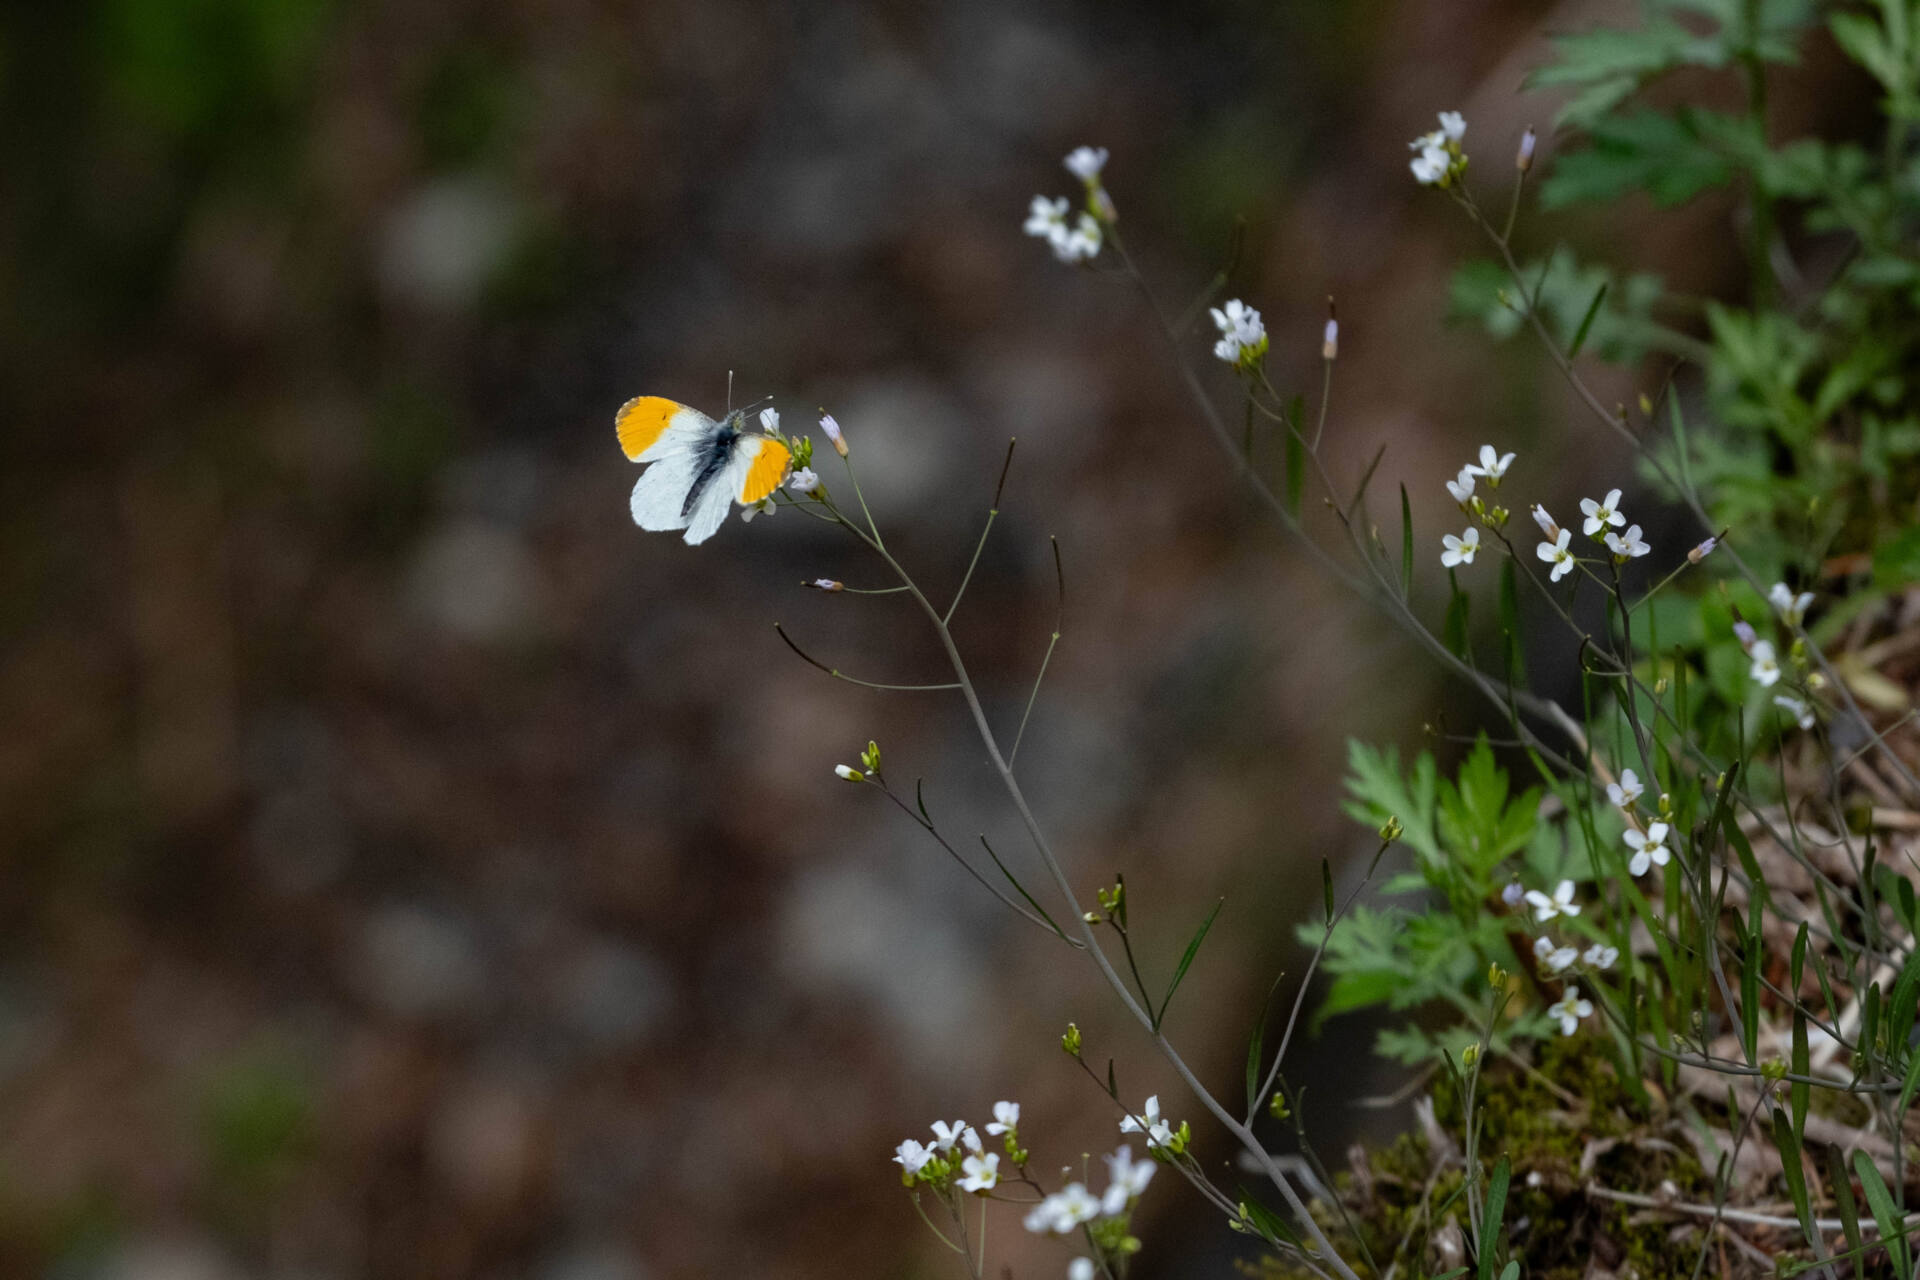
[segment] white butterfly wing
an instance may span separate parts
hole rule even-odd
[[[633,519],[641,528],[652,531],[676,530],[686,527],[689,519],[682,514],[688,492],[697,473],[697,454],[692,448],[674,452],[653,462],[636,482],[632,492],[630,504]]]
[[[696,545],[710,538],[724,521],[754,459],[736,442],[730,458],[718,473],[712,477],[704,491],[700,494],[686,522],[685,542],[689,545]]]

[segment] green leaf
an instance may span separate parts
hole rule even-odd
[[[1580,323],[1567,353],[1569,361],[1578,356],[1609,289],[1609,283],[1603,282],[1595,293]]]
[[[1797,1076],[1810,1076],[1810,1061],[1807,1031],[1807,1022],[1804,1010],[1796,1005],[1792,1032],[1791,1073]],[[1803,1134],[1810,1097],[1810,1085],[1799,1079],[1790,1083],[1789,1094],[1792,1117],[1792,1128],[1796,1138]]]
[[[1186,974],[1225,901],[1223,896],[1206,917],[1190,941],[1177,967],[1167,991],[1153,1020],[1153,1029],[1157,1032],[1166,1014],[1174,995]]]
[[[1622,116],[1611,116],[1592,122],[1589,147],[1562,155],[1540,189],[1542,207],[1557,208],[1576,203],[1613,201],[1631,190],[1645,191],[1659,206],[1672,208],[1709,189],[1729,184],[1736,168],[1723,152],[1702,137],[1695,118],[1702,112],[1684,110],[1671,115],[1649,109]]]
[[[1858,1257],[1863,1249],[1857,1208],[1852,1192],[1851,1179],[1839,1146],[1830,1145],[1825,1149],[1829,1189],[1834,1199],[1851,1255]]]
[[[1257,1110],[1259,1101],[1257,1094],[1260,1085],[1264,1034],[1270,1011],[1273,996],[1285,975],[1284,971],[1277,975],[1263,1001],[1249,1038],[1249,1047],[1246,1068],[1247,1110],[1250,1116]]]
[[[1790,1123],[1784,1111],[1776,1105],[1771,1110],[1773,1123],[1772,1133],[1780,1155],[1783,1176],[1807,1239],[1818,1247],[1820,1240],[1814,1220],[1802,1161],[1799,1129]]]
[[[1854,1151],[1853,1166],[1861,1182],[1863,1192],[1887,1250],[1894,1275],[1901,1280],[1911,1280],[1912,1272],[1907,1243],[1902,1233],[1903,1215],[1899,1212],[1887,1186],[1869,1155],[1863,1151]]]
[[[1304,1252],[1308,1251],[1300,1237],[1286,1221],[1265,1205],[1245,1186],[1241,1184],[1239,1203],[1245,1210],[1254,1227],[1265,1236],[1269,1243],[1289,1245]]]
[[[1460,588],[1453,572],[1449,569],[1449,581],[1452,593],[1443,625],[1443,639],[1448,649],[1457,655],[1472,662],[1469,644],[1469,597]]]
[[[1502,1154],[1491,1175],[1480,1235],[1476,1243],[1479,1280],[1494,1280],[1494,1266],[1502,1233],[1506,1198],[1511,1174],[1510,1159]]]

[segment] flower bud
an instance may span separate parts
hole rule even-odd
[[[1079,1057],[1082,1049],[1082,1040],[1081,1033],[1076,1024],[1070,1022],[1061,1042],[1063,1050],[1072,1056]]]
[[[1716,548],[1718,539],[1710,536],[1687,553],[1687,559],[1692,564],[1697,565]]]
[[[1461,1059],[1463,1065],[1470,1068],[1477,1064],[1481,1047],[1476,1043],[1465,1046],[1462,1052]]]
[[[1557,540],[1561,529],[1541,505],[1535,503],[1530,510],[1533,518],[1544,534],[1550,540]]]
[[[836,593],[844,590],[844,585],[839,581],[826,578],[820,578],[807,582],[803,582],[802,585],[809,588],[825,592]]]
[[[864,774],[848,765],[842,764],[835,767],[835,774],[842,779],[851,782],[857,782],[866,780]]]
[[[1537,136],[1534,129],[1530,126],[1524,132],[1516,154],[1516,170],[1521,173],[1529,171],[1533,163],[1537,142]]]
[[[1387,820],[1379,829],[1378,834],[1383,843],[1391,843],[1400,839],[1404,832],[1404,828],[1397,816],[1390,816]]]
[[[1733,631],[1744,648],[1750,648],[1756,641],[1756,633],[1753,627],[1743,620],[1736,620],[1733,625]]]
[[[844,458],[848,456],[849,450],[837,421],[831,415],[823,413],[818,424],[828,437],[836,452]]]
[[[1323,359],[1331,361],[1337,358],[1338,348],[1338,320],[1330,318],[1324,326],[1322,353]]]

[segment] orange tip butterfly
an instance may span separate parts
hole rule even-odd
[[[791,452],[777,436],[744,430],[744,410],[734,410],[718,422],[696,409],[662,397],[644,396],[627,401],[616,413],[616,434],[625,455],[634,462],[651,464],[635,484],[631,498],[632,519],[645,530],[685,530],[684,541],[691,546],[705,541],[719,528],[733,502],[748,507],[770,496],[786,478],[791,465]]]

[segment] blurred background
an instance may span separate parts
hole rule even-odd
[[[776,620],[824,660],[873,681],[944,679],[928,633],[898,600],[802,592],[803,577],[881,586],[877,566],[796,513],[726,528],[699,549],[633,528],[611,415],[628,396],[660,393],[710,410],[769,395],[795,430],[826,405],[846,428],[889,541],[941,599],[962,575],[1010,435],[1021,441],[999,518],[957,625],[992,715],[1010,732],[1056,617],[1050,533],[1066,565],[1065,631],[1021,753],[1021,772],[1083,895],[1124,870],[1146,965],[1163,977],[1214,900],[1229,899],[1168,1026],[1199,1069],[1231,1094],[1256,1006],[1276,972],[1305,964],[1291,929],[1319,909],[1319,862],[1371,849],[1336,804],[1347,735],[1414,746],[1449,705],[1428,661],[1315,573],[1230,480],[1134,293],[1114,275],[1063,268],[1019,229],[1031,194],[1073,190],[1058,160],[1077,143],[1106,145],[1124,232],[1168,306],[1180,308],[1244,235],[1229,289],[1265,311],[1282,386],[1315,387],[1326,295],[1344,320],[1329,455],[1348,485],[1383,442],[1382,496],[1406,480],[1426,545],[1456,522],[1440,483],[1488,439],[1517,450],[1526,499],[1570,502],[1596,458],[1631,479],[1532,354],[1446,320],[1447,270],[1474,245],[1447,202],[1410,181],[1405,140],[1462,108],[1478,177],[1502,192],[1515,140],[1553,104],[1519,92],[1550,31],[1626,17],[1620,3],[1083,4],[537,0],[104,0],[10,7],[0,26],[0,386],[0,1273],[117,1280],[529,1276],[541,1280],[956,1274],[909,1208],[888,1158],[899,1139],[1014,1096],[1040,1169],[1113,1146],[1113,1111],[1056,1047],[1069,1018],[1131,1096],[1198,1113],[1085,965],[996,905],[884,800],[831,776],[871,736],[962,850],[984,832],[1023,874],[1036,869],[956,700],[833,683],[779,645]],[[1738,252],[1708,204],[1676,217],[1554,224],[1703,294],[1739,276]],[[1368,1029],[1335,1025],[1298,1054],[1327,1155],[1405,1118],[1349,1105],[1404,1081],[1368,1058]],[[1138,1278],[1230,1273],[1227,1235],[1169,1177],[1148,1197]],[[995,1250],[1020,1276],[1061,1274],[1068,1256],[1005,1212]],[[1227,404],[1233,385],[1196,333],[1189,354]]]

